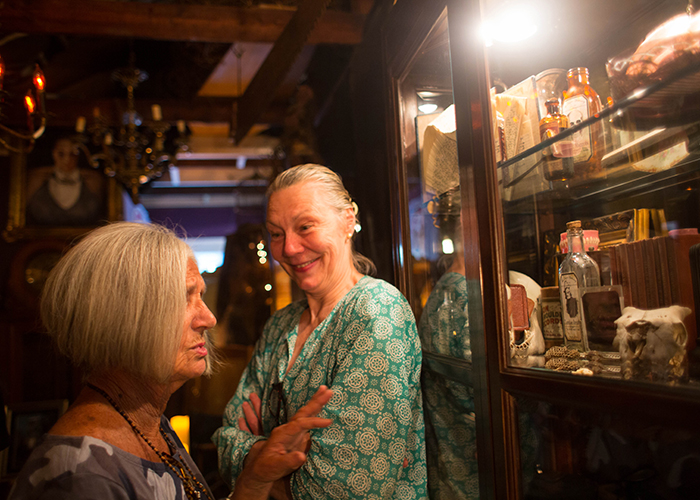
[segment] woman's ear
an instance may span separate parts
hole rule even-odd
[[[352,208],[346,208],[344,215],[344,220],[346,229],[346,233],[351,234],[349,233],[354,233],[355,229],[355,214]]]

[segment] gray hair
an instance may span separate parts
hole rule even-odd
[[[42,294],[41,305],[41,320],[61,352],[89,375],[111,369],[120,369],[162,382],[166,381],[172,373],[181,341],[187,301],[186,273],[188,259],[194,260],[193,251],[168,228],[152,224],[118,222],[93,230],[64,256],[50,273]]]
[[[280,173],[269,186],[266,193],[266,199],[270,199],[271,195],[280,190],[305,182],[314,182],[321,188],[319,192],[323,194],[325,201],[336,210],[339,217],[349,208],[355,215],[355,224],[359,222],[357,205],[353,203],[352,198],[344,186],[340,176],[325,166],[310,163],[295,166]],[[355,250],[353,244],[352,257],[354,266],[361,274],[376,275],[376,266],[372,261]]]

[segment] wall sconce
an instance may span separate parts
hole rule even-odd
[[[4,132],[0,137],[0,144],[9,151],[17,153],[22,152],[28,153],[32,150],[35,142],[45,132],[46,122],[45,89],[46,81],[43,72],[37,63],[33,75],[33,88],[29,88],[24,97],[24,105],[27,116],[27,131],[17,131],[5,125],[0,123],[0,131]],[[0,104],[2,104],[7,95],[2,86],[5,74],[5,67],[4,62],[0,56]],[[10,143],[10,137],[19,140],[16,146]]]

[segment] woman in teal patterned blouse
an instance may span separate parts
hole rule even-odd
[[[472,355],[468,312],[468,301],[461,227],[461,199],[458,186],[436,198],[433,219],[434,225],[439,228],[440,239],[449,238],[453,243],[453,253],[443,255],[438,262],[438,268],[444,272],[435,285],[423,309],[418,328],[424,352],[424,363],[422,375],[422,387],[425,398],[424,404],[429,497],[433,500],[475,500],[479,498],[474,395],[471,380],[471,367]]]
[[[333,390],[333,397],[319,416],[333,420],[328,428],[309,431],[307,460],[298,470],[277,483],[273,489],[274,498],[335,499],[422,499],[427,497],[422,401],[420,389],[421,352],[414,317],[406,299],[390,284],[368,276],[374,265],[353,250],[352,239],[355,232],[357,209],[336,173],[322,166],[309,164],[291,168],[278,176],[268,190],[267,224],[272,255],[304,292],[307,298],[276,312],[268,322],[224,416],[224,424],[212,438],[218,446],[220,473],[233,486],[245,462],[254,455],[275,426],[282,424],[311,398],[317,387],[325,385]]]

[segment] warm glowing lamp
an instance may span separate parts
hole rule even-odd
[[[438,105],[434,103],[425,103],[418,106],[419,111],[420,111],[425,114],[429,114],[433,113],[438,109]]]
[[[161,121],[162,119],[162,111],[160,105],[156,104],[153,104],[151,108],[152,113],[152,117],[154,121]]]
[[[535,22],[535,17],[532,9],[526,6],[510,4],[505,6],[497,13],[488,17],[481,27],[483,37],[488,47],[495,41],[506,43],[516,43],[531,37],[536,33],[538,28]]]
[[[43,92],[45,88],[45,80],[44,75],[42,71],[38,65],[36,65],[35,70],[33,76],[33,81],[36,88],[38,92]]]
[[[29,90],[25,96],[25,107],[27,111],[28,115],[34,114],[36,110],[36,104],[33,96],[31,90]]]
[[[189,453],[190,441],[190,417],[186,415],[177,415],[170,418],[170,423],[173,429],[183,444],[187,452]]]
[[[33,82],[36,89],[37,95],[37,99],[38,111],[43,114],[45,111],[45,98],[44,93],[46,81],[43,73],[38,64],[37,63],[33,76]]]

